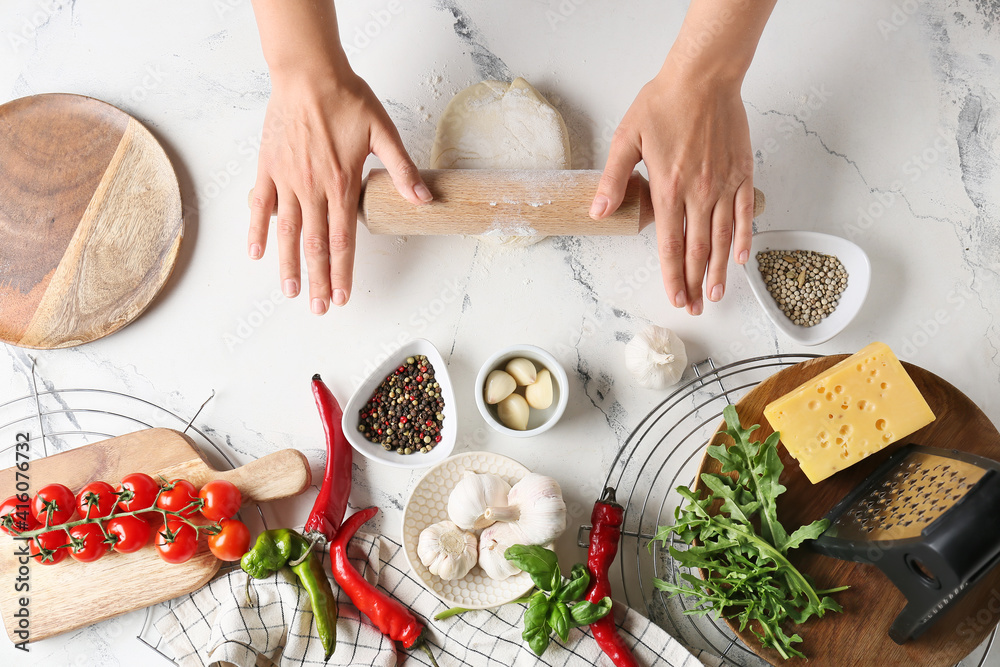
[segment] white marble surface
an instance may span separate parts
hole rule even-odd
[[[828,0],[781,1],[767,29],[743,90],[756,154],[756,182],[769,196],[758,229],[819,229],[852,238],[871,255],[872,291],[858,319],[842,334],[814,350],[797,349],[766,321],[738,270],[732,269],[727,298],[697,319],[671,309],[661,291],[652,229],[637,238],[566,238],[508,251],[462,238],[388,238],[359,233],[356,284],[350,306],[317,319],[302,298],[288,303],[279,294],[275,253],[256,264],[245,258],[246,193],[253,181],[257,141],[270,86],[248,0],[105,1],[7,0],[0,5],[0,101],[45,92],[74,92],[107,100],[143,121],[166,146],[180,179],[188,227],[177,270],[145,316],[119,333],[81,348],[36,353],[39,374],[47,387],[89,386],[127,391],[190,415],[213,388],[218,394],[200,417],[244,460],[284,447],[298,447],[319,464],[323,444],[309,390],[309,377],[320,371],[344,402],[363,373],[399,341],[418,336],[433,340],[447,359],[459,396],[460,450],[479,448],[505,453],[562,482],[573,513],[561,550],[576,559],[575,526],[584,521],[620,440],[663,395],[636,388],[622,366],[623,341],[647,321],[674,328],[686,340],[692,361],[710,356],[720,363],[775,352],[845,353],[879,338],[902,356],[947,378],[999,420],[1000,322],[1000,78],[1000,5],[994,0],[949,0],[845,3]],[[383,100],[418,164],[427,164],[436,118],[455,91],[484,78],[524,76],[558,105],[572,130],[575,167],[602,167],[611,133],[641,85],[655,73],[684,16],[684,2],[592,0],[422,1],[355,0],[339,3],[342,34],[352,49],[352,63]],[[524,442],[489,432],[474,406],[470,387],[480,364],[492,351],[514,342],[531,342],[554,352],[571,374],[571,401],[563,422],[543,437]],[[34,645],[28,661],[4,641],[0,659],[8,664],[147,664],[148,650],[134,639],[142,618],[136,614]],[[419,474],[378,467],[357,456],[352,506],[376,503],[384,510],[383,530],[396,535],[400,507]],[[5,346],[0,355],[0,402],[28,394],[28,351]],[[302,522],[309,500],[271,507],[277,522]]]

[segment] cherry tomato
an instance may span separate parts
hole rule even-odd
[[[196,487],[189,480],[179,479],[173,479],[164,488],[156,502],[156,506],[161,509],[180,513],[184,518],[191,518],[197,515],[198,507],[190,508],[190,503],[199,501]]]
[[[38,562],[48,565],[54,564],[60,562],[67,556],[68,548],[64,546],[70,541],[64,530],[56,530],[43,533],[29,540],[29,553]],[[39,546],[44,549],[53,551],[52,553],[42,556]]]
[[[190,559],[197,550],[197,534],[194,528],[180,520],[169,520],[165,528],[157,533],[154,544],[161,558],[166,562],[176,564],[182,563]]]
[[[120,516],[111,519],[104,525],[109,535],[117,538],[113,546],[114,550],[120,553],[131,553],[139,550],[147,544],[153,529],[149,523],[138,516]]]
[[[234,517],[238,511],[242,502],[241,494],[238,488],[229,481],[218,479],[206,483],[199,492],[199,497],[205,501],[201,511],[202,515],[212,521],[217,522]]]
[[[116,507],[118,498],[115,494],[115,488],[106,482],[99,481],[86,484],[76,496],[76,508],[82,518],[98,518],[108,516]]]
[[[100,527],[95,524],[81,524],[70,529],[70,535],[76,540],[82,540],[82,546],[69,546],[70,555],[76,560],[84,563],[96,561],[109,551],[109,545],[104,542],[105,537]]]
[[[212,553],[219,559],[225,561],[238,561],[249,550],[250,542],[250,532],[246,525],[236,519],[222,519],[220,523],[221,531],[208,537],[208,545]]]
[[[9,534],[13,535],[17,533],[33,530],[38,527],[37,521],[30,511],[30,498],[26,493],[19,496],[15,495],[5,499],[0,505],[0,521],[4,521],[7,515],[11,515],[9,522],[10,526],[13,530],[9,529],[6,524],[0,525],[0,529]]]
[[[69,521],[74,516],[76,503],[74,494],[69,488],[61,484],[51,484],[40,489],[36,494],[32,502],[31,510],[39,524],[46,525],[58,525]]]
[[[128,493],[119,496],[118,506],[121,511],[126,512],[146,509],[153,506],[160,488],[158,483],[149,475],[142,473],[133,473],[124,477],[116,490],[120,493],[124,491]]]

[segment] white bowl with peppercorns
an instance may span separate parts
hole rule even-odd
[[[344,408],[342,424],[345,435],[355,450],[367,458],[394,467],[414,469],[434,465],[450,456],[457,440],[457,420],[454,394],[445,361],[432,343],[424,339],[416,339],[405,344],[381,363],[356,390]]]
[[[778,329],[794,341],[804,345],[817,345],[830,339],[846,328],[860,310],[867,296],[871,278],[871,267],[867,255],[859,246],[844,238],[817,232],[789,230],[777,230],[755,233],[750,258],[743,267],[752,291],[764,311]]]

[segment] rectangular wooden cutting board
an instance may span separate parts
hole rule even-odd
[[[0,616],[13,643],[39,640],[186,594],[206,584],[220,568],[220,562],[211,554],[203,537],[196,554],[184,564],[165,564],[150,544],[135,554],[109,553],[94,563],[81,563],[69,558],[50,566],[31,561],[24,566],[16,553],[27,545],[0,530]],[[270,501],[303,493],[311,482],[308,460],[295,449],[281,450],[230,471],[216,471],[202,457],[194,444],[182,433],[168,429],[150,429],[95,443],[30,462],[26,472],[11,468],[0,471],[0,499],[15,495],[17,482],[27,479],[32,494],[46,484],[61,483],[76,492],[88,482],[102,480],[116,486],[124,475],[140,472],[169,479],[186,478],[198,487],[212,479],[228,479],[240,489],[245,503]],[[22,597],[27,601],[27,622],[20,618]]]

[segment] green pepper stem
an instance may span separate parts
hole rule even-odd
[[[464,613],[471,611],[481,611],[478,609],[471,609],[459,607],[453,607],[441,612],[434,616],[434,620],[442,620]],[[505,604],[527,604],[530,600],[530,594],[529,596],[517,599]],[[500,607],[492,607],[496,609]]]

